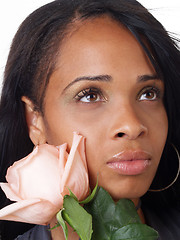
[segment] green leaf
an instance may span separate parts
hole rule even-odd
[[[47,230],[49,230],[50,231],[55,229],[60,226],[61,226],[59,223],[59,221],[55,226]]]
[[[69,196],[73,197],[77,202],[78,200],[74,193],[68,188],[69,192],[70,192]]]
[[[64,234],[66,240],[68,239],[68,231],[67,226],[64,220],[62,215],[65,210],[63,209],[59,211],[56,216],[58,222],[62,227]]]
[[[65,210],[62,212],[63,216],[63,218],[77,233],[81,239],[82,240],[90,240],[92,235],[92,216],[89,214],[87,212],[73,197],[67,195],[64,197],[64,201],[63,206]]]
[[[90,202],[94,197],[97,191],[98,187],[98,181],[97,183],[91,194],[84,200],[79,203],[82,204],[86,204]]]
[[[144,224],[134,223],[136,224],[130,224],[121,228],[115,232],[111,239],[112,240],[157,240],[158,236],[158,233],[154,230],[148,226]]]
[[[116,231],[120,231],[120,229],[128,225],[132,226],[130,229],[135,232],[138,233],[138,231],[143,230],[137,224],[143,225],[138,215],[133,202],[127,199],[121,199],[115,204],[108,192],[106,192],[103,188],[99,188],[95,198],[90,202],[84,206],[87,211],[92,215],[93,221],[93,234],[92,239],[95,240],[99,239],[103,240],[120,239],[125,239],[123,235],[121,237],[123,238],[115,238],[116,234],[120,234]],[[135,239],[132,234],[132,237],[128,238],[127,239]],[[147,232],[148,236],[151,236],[151,233]],[[157,239],[155,238],[150,238],[146,237],[146,239]],[[125,234],[125,232],[122,233]],[[154,229],[153,232],[154,234]]]

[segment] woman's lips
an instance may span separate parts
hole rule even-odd
[[[146,171],[146,169],[150,166],[151,162],[151,158],[152,158],[150,154],[144,151],[140,151],[139,150],[135,151],[124,151],[119,153],[115,155],[107,162],[107,166],[111,168],[121,175],[138,175]]]

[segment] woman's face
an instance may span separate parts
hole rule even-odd
[[[97,175],[99,175],[99,184],[107,190],[111,194],[114,199],[125,198],[135,199],[144,194],[148,189],[155,175],[166,140],[168,128],[168,122],[166,112],[163,104],[164,84],[158,77],[152,66],[141,47],[130,32],[120,25],[107,17],[102,17],[82,23],[63,43],[55,71],[52,75],[47,89],[44,101],[44,114],[43,121],[45,128],[45,135],[46,139],[49,144],[59,145],[67,142],[70,148],[74,131],[78,132],[86,137],[86,152],[91,186],[95,186],[97,179]]]

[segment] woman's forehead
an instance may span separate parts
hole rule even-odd
[[[69,60],[79,59],[82,53],[86,55],[87,57],[92,55],[97,48],[96,54],[100,49],[104,48],[103,51],[106,52],[110,48],[115,47],[121,48],[121,52],[119,52],[120,56],[118,57],[123,57],[123,54],[127,54],[127,50],[128,48],[132,50],[136,48],[143,52],[144,52],[141,46],[132,33],[124,26],[120,23],[114,20],[107,16],[104,16],[93,19],[89,19],[80,23],[79,23],[72,28],[71,27],[72,31],[69,31],[60,47],[59,63],[57,60],[57,66],[61,66],[65,60],[65,58],[69,58]]]
[[[84,76],[88,76],[111,75],[111,76],[121,74],[122,77],[129,73],[134,75],[134,79],[136,79],[138,75],[147,74],[154,74],[154,69],[151,64],[143,49],[130,31],[115,21],[105,17],[87,21],[82,25],[78,27],[76,31],[69,35],[61,47],[60,53],[56,64],[56,68],[50,79],[50,86],[53,80],[53,85],[56,84],[65,87],[72,81],[77,78]]]

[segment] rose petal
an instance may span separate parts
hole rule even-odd
[[[35,150],[25,158],[19,161],[15,162],[11,168],[8,171],[7,179],[10,187],[12,188],[16,195],[20,196],[21,199],[32,199],[34,198],[45,199],[49,201],[58,206],[60,204],[62,196],[60,196],[60,186],[59,188],[60,182],[60,171],[58,167],[59,163],[59,158],[58,160],[59,153],[58,149],[52,145],[44,144],[43,145],[37,146]],[[20,184],[16,185],[16,181],[19,181]],[[17,189],[17,185],[20,188]]]
[[[59,172],[60,178],[61,180],[65,169],[66,161],[67,163],[68,154],[66,150],[67,148],[67,143],[64,144],[59,146],[57,146],[57,148],[59,151],[59,158],[58,156],[59,160],[59,168],[60,174]]]
[[[85,138],[74,132],[74,136],[70,154],[67,153],[67,144],[64,144],[58,147],[46,144],[40,145],[30,154],[26,157],[14,163],[8,170],[6,178],[9,183],[1,183],[0,185],[8,198],[14,201],[19,201],[0,210],[0,219],[18,221],[44,225],[50,221],[62,207],[63,203],[63,196],[66,194],[70,194],[68,188],[76,195],[79,200],[83,200],[87,196],[89,189],[89,184],[88,173],[85,155],[85,143],[84,145]]]
[[[80,200],[84,199],[87,195],[89,191],[89,181],[88,177],[86,160],[84,147],[85,149],[84,143],[85,139],[83,136],[79,135],[76,133],[74,133],[74,136],[72,145],[68,159],[66,164],[64,173],[62,178],[61,187],[61,191],[62,195],[68,194],[69,192],[67,188],[68,187],[77,197]]]
[[[12,201],[16,201],[23,200],[18,196],[17,196],[15,192],[12,190],[11,185],[10,187],[8,183],[0,183],[0,186],[6,195],[6,197],[10,199]]]
[[[29,200],[23,200],[9,205],[0,210],[0,219],[2,220],[6,220],[24,222],[42,225],[47,225],[50,221],[56,214],[59,210],[57,207],[48,201],[39,199],[31,199]]]
[[[35,150],[27,156],[20,160],[16,162],[14,162],[14,164],[8,168],[6,176],[6,179],[9,184],[14,191],[15,192],[18,194],[19,192],[19,178],[18,169],[25,165],[26,163],[26,158],[28,162],[29,156],[34,155]],[[13,180],[17,179],[16,180],[16,181]]]

